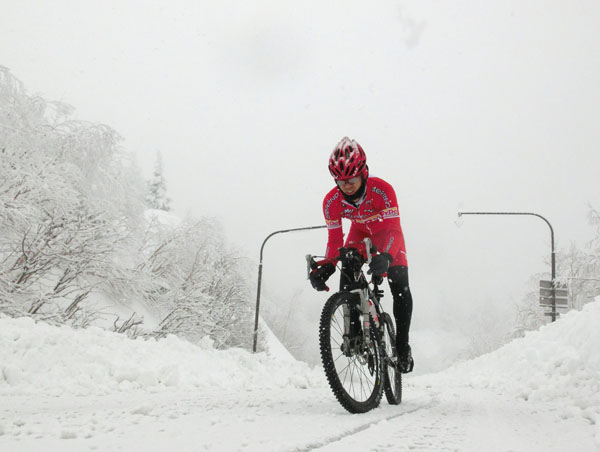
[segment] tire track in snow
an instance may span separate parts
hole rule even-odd
[[[312,442],[304,446],[296,447],[287,450],[284,452],[307,452],[317,450],[339,441],[361,433],[366,430],[372,427],[409,414],[430,409],[439,403],[437,400],[431,400],[427,403],[424,403],[390,416],[384,416],[384,417],[374,421],[372,420],[366,423],[346,431],[341,434],[329,437],[321,441]],[[355,416],[361,416],[359,414]]]

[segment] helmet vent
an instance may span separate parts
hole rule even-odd
[[[355,140],[351,140],[345,136],[335,147],[329,159],[329,169],[332,176],[337,179],[342,178],[350,178],[359,175],[367,177],[366,166],[366,156],[363,149]]]

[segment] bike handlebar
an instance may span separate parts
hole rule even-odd
[[[319,261],[315,261],[315,256],[310,255],[306,255],[307,265],[307,279],[310,279],[310,273],[326,263],[334,263],[331,261],[341,261],[344,266],[344,264],[355,265],[362,267],[365,263],[370,263],[373,257],[377,252],[377,248],[373,245],[371,240],[368,237],[363,240],[366,258],[358,248],[352,247],[345,248],[343,247],[339,249],[339,254],[335,258],[323,259]],[[378,284],[372,281],[374,285],[375,290],[377,290]],[[325,286],[327,291],[329,291],[329,287]],[[381,276],[386,276],[385,274]]]

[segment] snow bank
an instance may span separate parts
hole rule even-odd
[[[270,356],[278,360],[283,361],[291,361],[293,362],[297,360],[293,356],[283,344],[279,340],[272,331],[265,321],[261,318],[259,318],[260,331],[259,334],[264,334],[264,345],[266,353]]]
[[[600,298],[595,302],[587,304],[581,312],[573,311],[565,315],[559,320],[510,343],[496,351],[450,369],[444,374],[458,384],[479,387],[487,387],[498,393],[525,400],[544,402],[555,404],[561,416],[566,418],[580,415],[598,426],[598,439],[600,443]]]
[[[93,327],[85,330],[75,330],[67,326],[57,327],[25,318],[13,319],[0,315],[0,394],[21,394],[43,393],[47,395],[78,395],[99,394],[136,389],[160,391],[170,387],[238,390],[292,386],[302,388],[324,384],[320,370],[310,369],[306,364],[296,361],[274,359],[263,353],[254,355],[241,349],[223,351],[215,350],[209,341],[197,346],[172,335],[161,340],[147,339],[131,340],[124,336]]]

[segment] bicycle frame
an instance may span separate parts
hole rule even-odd
[[[362,254],[355,248],[340,248],[338,258],[341,264],[341,271],[339,291],[353,293],[358,296],[364,343],[368,348],[371,344],[371,337],[368,333],[370,326],[370,317],[373,318],[376,328],[380,328],[379,317],[382,310],[380,304],[380,294],[381,292],[375,283],[372,290],[362,270],[363,265],[371,262],[372,256],[371,252],[373,248],[371,240],[368,237],[363,240],[366,252],[366,261]],[[349,308],[344,307],[344,327],[346,332],[350,331],[351,315]],[[315,264],[312,256],[307,255],[308,271],[309,275]],[[349,340],[346,336],[345,342]],[[344,344],[349,347],[348,343]]]

